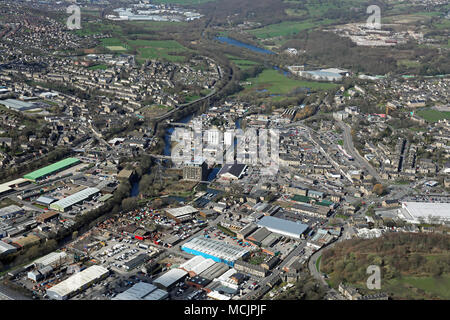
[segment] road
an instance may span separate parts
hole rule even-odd
[[[348,239],[348,235],[350,235],[350,231],[345,224],[344,229],[344,230],[338,240],[328,245],[323,247],[314,253],[310,258],[308,262],[308,266],[310,273],[314,278],[327,287],[329,287],[328,283],[325,280],[321,273],[317,270],[316,265],[317,260],[321,257],[323,252],[324,252],[324,249],[328,249],[331,248],[338,243],[347,239]],[[319,269],[320,267],[320,262],[319,264]]]
[[[363,168],[364,168],[378,181],[382,180],[378,173],[366,159],[361,156],[354,146],[351,133],[351,129],[348,125],[341,121],[337,121],[338,125],[343,129],[344,144],[344,148],[349,154],[353,156],[354,160]]]

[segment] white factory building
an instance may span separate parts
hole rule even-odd
[[[410,223],[418,224],[421,223],[430,223],[441,224],[450,222],[450,203],[440,203],[418,202],[402,202],[402,208],[398,209],[398,213],[399,217]]]
[[[80,272],[75,274],[67,279],[52,287],[47,290],[47,294],[50,299],[57,300],[65,300],[76,293],[87,288],[92,284],[102,279],[106,278],[109,273],[109,270],[105,268],[100,266],[94,265]]]

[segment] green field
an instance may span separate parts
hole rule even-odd
[[[232,62],[241,69],[244,70],[252,67],[258,64],[257,62],[249,60],[239,58],[231,55],[227,55],[227,56],[230,60]]]
[[[387,291],[394,294],[394,296],[405,297],[413,299],[418,299],[423,298],[422,290],[430,294],[436,295],[441,299],[450,299],[450,275],[444,275],[440,278],[428,277],[420,277],[406,276],[396,279],[387,281],[382,287],[383,291]]]
[[[314,89],[329,89],[337,86],[335,85],[337,84],[308,81],[303,81],[289,78],[276,70],[272,69],[266,69],[260,74],[255,78],[250,78],[245,81],[249,81],[253,84],[246,87],[245,91],[254,90],[261,90],[266,89],[269,93],[274,94],[286,94],[299,87]]]
[[[104,39],[101,39],[101,42],[103,46],[109,50],[114,51],[126,51],[130,48],[129,47],[126,42],[123,41],[118,38],[108,38]]]
[[[260,39],[277,37],[280,36],[290,36],[298,33],[298,32],[313,28],[317,26],[317,24],[312,22],[304,21],[306,22],[295,22],[288,21],[277,24],[269,25],[261,28],[250,30],[248,32]]]
[[[427,121],[432,122],[436,122],[443,119],[449,119],[450,121],[450,112],[441,111],[430,109],[424,109],[416,111],[416,114],[421,117]]]
[[[177,62],[185,61],[185,57],[182,55],[178,55],[175,53],[181,53],[191,51],[177,42],[173,40],[130,40],[129,42],[132,46],[137,48],[138,53],[137,60],[141,62],[150,59],[158,59],[162,58],[170,61]]]

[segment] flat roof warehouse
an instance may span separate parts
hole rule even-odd
[[[109,274],[109,270],[105,268],[100,266],[94,265],[81,272],[77,273],[69,278],[52,287],[47,290],[47,294],[51,299],[58,300],[64,300],[66,299],[78,291],[87,288],[91,284],[105,277]]]
[[[283,219],[270,216],[264,216],[257,224],[258,226],[263,227],[267,229],[272,232],[291,237],[299,239],[304,232],[308,229],[308,225],[290,221]]]
[[[50,207],[51,209],[63,212],[70,209],[72,206],[82,202],[88,199],[94,195],[99,193],[100,191],[99,189],[95,188],[87,188],[85,189],[65,198],[51,204]]]
[[[75,158],[68,158],[63,160],[62,160],[50,165],[37,170],[25,175],[24,178],[35,182],[43,179],[47,177],[48,176],[66,169],[72,166],[81,162],[79,159]]]
[[[197,237],[184,244],[181,249],[186,252],[196,255],[200,255],[206,258],[210,258],[217,262],[223,262],[228,265],[233,266],[235,261],[249,253],[249,251],[245,249],[225,243],[219,241],[198,237]]]

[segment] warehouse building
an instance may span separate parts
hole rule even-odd
[[[297,239],[300,239],[302,234],[308,229],[308,225],[290,221],[283,219],[275,217],[269,216],[264,216],[257,224],[258,226],[267,228],[269,231]]]
[[[204,289],[210,282],[211,284],[211,280],[209,279],[204,278],[198,275],[195,276],[186,280],[186,284],[190,286],[194,287],[199,290]]]
[[[100,190],[96,188],[87,188],[83,190],[76,193],[51,204],[50,207],[52,209],[61,212],[65,212],[69,210],[75,205],[88,200],[92,198],[96,194],[100,193]]]
[[[48,211],[36,217],[36,221],[40,222],[41,223],[45,223],[50,221],[59,217],[60,214],[56,212],[52,211]]]
[[[10,205],[6,207],[0,209],[0,218],[3,219],[9,219],[19,214],[23,214],[24,212],[24,210],[20,207],[16,205]]]
[[[248,250],[219,241],[200,237],[196,237],[183,245],[181,248],[184,251],[196,255],[200,255],[206,258],[210,258],[217,262],[222,262],[230,266],[233,266],[235,260],[247,255],[249,251]]]
[[[68,257],[67,253],[63,251],[61,252],[52,252],[38,259],[33,262],[34,264],[35,265],[41,268],[49,266],[55,267],[60,266],[65,262],[67,261]]]
[[[428,223],[441,224],[450,222],[450,203],[439,203],[417,202],[402,202],[402,207],[398,210],[398,214],[401,218],[410,223],[418,224],[423,223]]]
[[[57,199],[50,197],[45,196],[41,196],[35,200],[36,203],[42,205],[47,206],[47,207],[54,202],[58,201],[57,200]]]
[[[193,207],[188,205],[189,206],[185,206],[177,208],[166,209],[166,215],[170,218],[174,220],[179,223],[185,222],[193,219],[193,214],[197,213],[199,211]]]
[[[53,270],[54,269],[50,266],[48,266],[41,268],[41,269],[28,272],[27,276],[28,278],[29,279],[35,282],[37,282],[48,277],[48,276],[52,274]]]
[[[24,111],[38,108],[38,105],[35,103],[31,103],[22,101],[15,99],[8,99],[4,100],[0,100],[0,104],[4,105],[6,108],[15,110],[16,111]]]
[[[100,266],[94,265],[84,270],[75,274],[69,278],[52,287],[47,290],[47,294],[50,299],[57,300],[65,300],[78,292],[82,291],[88,287],[92,284],[107,277],[109,273],[109,270]]]
[[[168,292],[157,288],[155,285],[148,283],[142,282],[138,282],[130,288],[114,297],[112,300],[162,300],[168,298]]]
[[[164,274],[153,281],[154,285],[163,290],[169,290],[175,286],[178,283],[182,281],[186,278],[188,274],[187,272],[183,270],[178,268],[175,268],[170,270]]]
[[[0,256],[9,254],[17,251],[17,249],[16,247],[6,243],[2,241],[0,241]]]
[[[79,159],[75,158],[68,158],[63,160],[62,160],[50,165],[37,170],[25,175],[24,178],[32,181],[35,182],[42,180],[49,176],[57,173],[67,169],[81,162]]]
[[[202,256],[199,255],[192,258],[181,265],[180,264],[180,268],[188,272],[190,277],[193,277],[201,273],[206,270],[212,266],[216,263],[215,261],[211,259],[207,259]]]
[[[25,185],[30,183],[29,181],[22,178],[20,178],[1,184],[0,185],[0,196],[3,196],[8,194],[14,191],[14,188],[21,187]]]
[[[264,239],[268,237],[271,233],[267,228],[260,228],[246,238],[246,240],[251,242],[255,245],[260,247]]]
[[[252,223],[249,224],[240,230],[241,231],[236,232],[237,236],[237,238],[242,240],[249,236],[251,234],[258,229],[257,225],[256,225]]]
[[[211,281],[219,277],[227,271],[229,270],[229,266],[223,263],[216,263],[198,275],[200,276],[200,277],[211,280]]]

